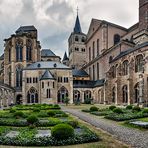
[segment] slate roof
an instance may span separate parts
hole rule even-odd
[[[73,85],[74,88],[89,88],[100,87],[104,85],[105,81],[105,79],[101,79],[101,80],[94,81],[88,80],[74,80]]]
[[[48,61],[44,62],[46,61],[40,61],[42,62],[37,62],[30,65],[23,69],[25,70],[29,70],[44,69],[70,69],[72,68],[68,67],[65,65],[61,63],[52,61]]]
[[[82,33],[80,22],[79,20],[79,16],[77,15],[74,29],[74,33]]]
[[[72,71],[73,76],[76,77],[88,77],[89,76],[86,71],[82,70],[78,70],[74,69]]]
[[[49,49],[42,49],[41,52],[41,56],[44,57],[48,57],[46,56],[51,57],[55,57],[56,55]]]
[[[49,72],[51,71],[46,70],[44,74],[42,76],[40,80],[46,80],[50,79],[54,80],[54,79],[51,73]]]
[[[28,32],[33,31],[37,31],[37,30],[33,25],[31,26],[20,26],[16,31],[16,33]]]
[[[135,51],[140,48],[142,48],[146,46],[148,46],[148,42],[146,42],[144,43],[139,45],[134,48],[131,48],[127,50],[122,52],[111,61],[110,63],[114,62],[119,59]]]
[[[69,60],[69,59],[66,52],[65,53],[63,59],[63,61]]]
[[[3,53],[0,57],[0,60],[4,60],[4,55]]]

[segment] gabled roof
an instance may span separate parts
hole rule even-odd
[[[76,77],[88,77],[89,76],[86,71],[82,70],[78,70],[74,69],[72,71],[73,76]]]
[[[44,69],[71,69],[71,68],[61,63],[53,61],[48,61],[44,62],[46,61],[40,61],[42,62],[37,62],[30,65],[23,69],[25,70],[29,70]]]
[[[33,31],[37,31],[37,29],[32,25],[30,26],[20,26],[16,31],[16,33],[28,32]]]
[[[79,16],[77,15],[74,29],[74,33],[82,33],[80,22],[79,20]]]
[[[41,56],[44,57],[55,57],[56,55],[49,49],[42,49],[41,52]]]
[[[94,86],[95,87],[100,87],[104,85],[105,79],[103,79],[95,81]]]
[[[4,60],[4,55],[3,53],[0,57],[0,60]]]
[[[63,61],[69,60],[69,59],[66,52],[65,53],[63,59]]]
[[[46,80],[50,79],[54,80],[54,79],[51,73],[47,70],[46,70],[44,74],[42,76],[40,80]]]

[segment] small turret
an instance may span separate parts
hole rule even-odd
[[[66,52],[65,52],[62,62],[63,64],[68,66],[69,64],[69,59]]]

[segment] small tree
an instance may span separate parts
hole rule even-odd
[[[70,99],[67,97],[64,98],[64,102],[66,105],[66,107],[69,103]]]

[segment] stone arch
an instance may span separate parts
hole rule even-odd
[[[140,54],[136,56],[135,59],[135,72],[143,72],[144,68],[143,65],[143,61],[144,59],[142,54]]]
[[[122,91],[123,103],[128,103],[128,87],[129,86],[125,85],[122,87]]]
[[[88,99],[92,99],[92,94],[90,90],[86,90],[85,92],[84,90],[84,102],[88,101],[86,100]]]
[[[19,38],[16,40],[16,46],[15,44],[16,52],[16,61],[18,61],[18,62],[23,60],[23,40]]]
[[[134,99],[134,103],[139,103],[139,82],[135,84],[134,89],[134,95],[135,93],[134,97],[135,95]]]
[[[58,100],[56,101],[59,103],[64,103],[64,99],[69,96],[68,90],[63,86],[58,90],[57,97]]]
[[[73,101],[74,103],[81,102],[80,93],[80,91],[76,90],[74,90],[73,95]]]
[[[38,103],[39,102],[38,98],[38,94],[37,90],[33,87],[31,87],[27,93],[27,103]]]
[[[16,104],[22,104],[23,103],[22,100],[22,95],[20,94],[19,93],[16,97]]]
[[[123,76],[128,75],[129,71],[129,61],[128,60],[124,60],[122,64],[122,75],[125,75]]]
[[[112,103],[115,103],[116,99],[116,89],[115,85],[112,89]]]

